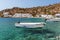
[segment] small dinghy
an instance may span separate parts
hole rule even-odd
[[[51,21],[56,22],[60,22],[60,14],[55,14],[55,17],[50,19],[45,20],[47,21]]]
[[[14,26],[18,27],[22,27],[29,28],[33,28],[44,27],[46,23],[44,22],[33,22],[35,23],[27,22],[19,22],[14,24],[16,25]]]
[[[56,22],[60,22],[60,18],[51,18],[53,19],[48,19],[45,21],[51,21]]]

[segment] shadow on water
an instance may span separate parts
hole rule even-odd
[[[47,29],[41,29],[39,30],[35,29],[37,30],[33,29],[28,29],[24,31],[29,32],[35,34],[40,34],[51,33],[56,33]]]
[[[40,35],[44,35],[44,38],[53,38],[57,35],[54,35],[57,33],[48,29],[36,28],[37,29],[29,28],[24,28],[23,32],[24,31],[23,35],[24,33],[24,37],[28,37],[28,35],[36,35],[34,34]]]
[[[28,29],[27,31],[26,29],[24,33],[31,33],[31,35],[37,34],[44,35],[45,35],[45,38],[51,38],[55,36],[55,32],[51,31],[47,29],[35,30]]]

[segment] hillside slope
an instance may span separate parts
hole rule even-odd
[[[49,14],[53,15],[57,13],[60,13],[60,3],[56,4],[46,6],[42,6],[29,8],[24,8],[14,7],[9,9],[5,9],[1,11],[0,12],[0,17],[3,17],[3,13],[5,12],[9,12],[10,15],[14,15],[16,13],[29,13],[33,15],[34,16],[38,14]]]

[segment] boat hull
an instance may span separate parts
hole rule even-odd
[[[33,28],[44,27],[45,23],[15,23],[15,26],[18,27],[22,27],[29,28]]]

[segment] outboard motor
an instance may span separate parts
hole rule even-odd
[[[45,19],[45,23],[47,20],[48,19]]]

